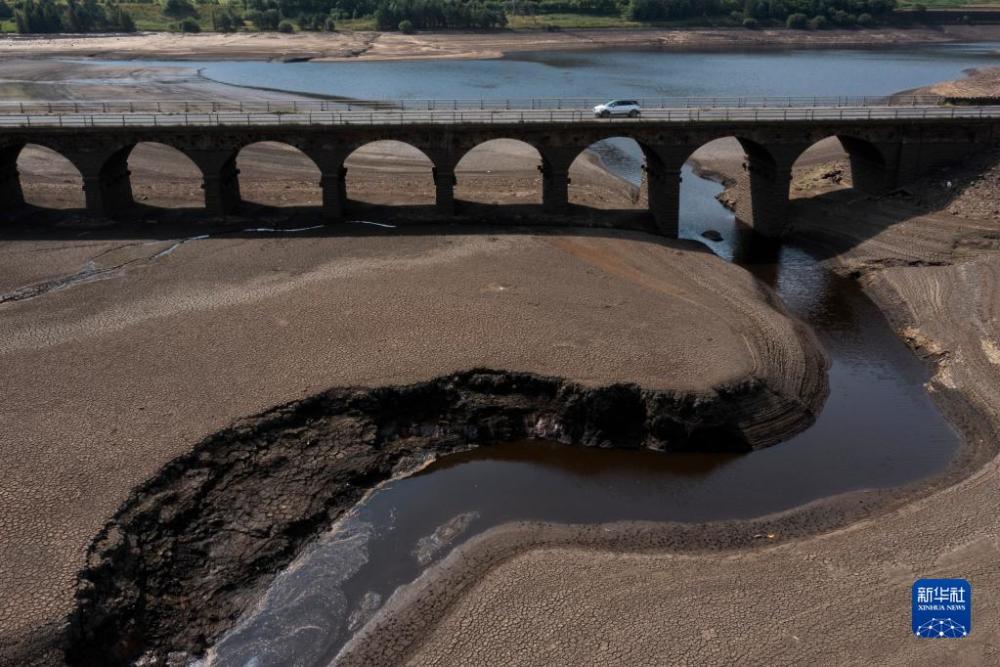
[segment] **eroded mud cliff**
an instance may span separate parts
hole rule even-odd
[[[334,389],[245,420],[204,440],[190,453],[167,465],[156,477],[138,489],[96,538],[81,576],[67,654],[70,663],[84,665],[120,664],[144,656],[151,665],[166,659],[169,652],[198,654],[235,621],[276,572],[292,559],[306,541],[324,529],[374,485],[435,455],[456,451],[472,445],[534,437],[556,439],[572,445],[673,450],[744,451],[772,444],[809,425],[825,395],[825,359],[817,347],[811,359],[816,380],[800,397],[779,394],[763,382],[752,380],[705,394],[682,395],[621,384],[595,388],[531,374],[476,370],[407,386],[372,389]]]

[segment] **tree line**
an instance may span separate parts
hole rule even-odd
[[[135,22],[129,12],[122,9],[112,1],[100,3],[95,0],[67,0],[60,2],[53,0],[17,0],[11,4],[0,0],[0,20],[13,20],[19,33],[77,33],[100,32],[134,32],[136,28]]]
[[[200,31],[205,17],[211,18],[212,30],[230,32],[248,28],[262,31],[335,30],[338,20],[372,18],[380,30],[481,29],[504,28],[508,23],[508,15],[583,14],[623,17],[636,22],[649,23],[724,18],[751,28],[766,24],[782,24],[794,29],[814,29],[873,25],[884,19],[895,7],[895,0],[442,0],[230,0],[224,4],[216,0],[151,0],[160,2],[161,15],[176,22],[177,29],[192,32]],[[131,32],[137,29],[132,16],[111,0],[12,0],[0,0],[0,20],[14,20],[19,32],[32,33],[116,31]]]
[[[630,19],[642,22],[659,22],[693,18],[730,15],[735,20],[742,21],[744,26],[751,27],[766,23],[784,23],[788,28],[803,29],[819,29],[832,26],[847,27],[872,25],[881,20],[895,8],[895,0],[629,0],[625,15]]]

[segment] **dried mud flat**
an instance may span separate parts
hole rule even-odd
[[[146,641],[197,651],[212,634],[228,626],[247,599],[310,537],[404,459],[457,446],[472,436],[459,414],[476,403],[447,393],[455,437],[412,437],[377,414],[327,414],[316,429],[375,424],[382,435],[371,441],[368,428],[347,429],[359,439],[323,440],[358,456],[327,458],[328,470],[311,478],[288,467],[284,490],[226,482],[210,488],[233,490],[221,507],[246,506],[222,527],[199,499],[201,485],[166,464],[239,419],[291,401],[295,404],[259,419],[260,424],[311,404],[294,402],[334,387],[356,387],[352,397],[386,386],[408,385],[416,407],[433,387],[458,387],[455,373],[484,366],[525,375],[520,387],[556,387],[561,400],[607,390],[633,396],[637,388],[706,404],[733,393],[722,427],[740,432],[747,446],[765,444],[808,423],[825,390],[823,359],[809,332],[787,316],[768,289],[741,270],[688,242],[667,242],[635,231],[444,227],[388,229],[360,222],[319,230],[302,207],[318,202],[318,172],[300,154],[278,145],[259,145],[241,153],[241,190],[257,209],[247,220],[191,222],[190,211],[154,212],[123,226],[92,220],[72,209],[82,203],[79,176],[49,153],[29,149],[20,164],[29,201],[70,209],[54,215],[30,208],[4,234],[0,280],[5,409],[0,419],[1,447],[12,464],[0,471],[7,501],[0,555],[13,575],[0,580],[0,659],[14,664],[59,662],[79,569],[93,567],[85,593],[77,638],[111,632],[92,647],[109,649],[138,629]],[[433,202],[433,184],[425,157],[384,143],[354,154],[348,166],[349,195],[363,205]],[[471,154],[459,170],[457,195],[468,202],[537,204],[541,189],[535,156],[515,142],[499,142]],[[136,195],[144,205],[200,206],[199,176],[182,156],[163,147],[139,146],[130,160]],[[643,195],[586,157],[574,164],[572,197],[580,204],[633,212],[644,205]],[[17,65],[37,96],[101,97],[120,80],[147,90],[131,72],[84,67],[110,77],[111,83],[59,81],[47,63]],[[524,416],[553,400],[548,389],[514,404],[511,392],[476,399],[510,438],[528,433]],[[261,440],[259,473],[298,460],[288,452],[308,445],[293,423],[278,437]],[[159,506],[140,490],[85,563],[84,554],[94,534],[145,479],[170,500]],[[157,563],[116,551],[152,516],[162,549],[138,551],[165,561]],[[169,587],[185,580],[216,594],[215,603],[185,610],[186,595]],[[236,457],[250,442],[216,435],[198,448]],[[210,95],[209,88],[170,69],[147,83],[152,95],[162,94],[158,77],[181,76],[184,94]],[[102,554],[165,587],[135,588]],[[555,438],[558,424],[583,423],[583,417],[557,420],[553,409],[537,428]],[[184,567],[192,553],[219,568],[213,577]],[[664,430],[647,444],[694,442]],[[566,427],[564,440],[593,444],[593,438]],[[271,496],[276,510],[263,513],[251,500]],[[318,489],[295,485],[303,479],[335,481]],[[180,502],[186,490],[195,490],[193,506]]]
[[[446,32],[408,35],[392,32],[299,33],[292,35],[269,33],[200,34],[146,33],[131,35],[71,35],[43,38],[7,35],[0,36],[0,58],[54,56],[114,58],[196,59],[395,60],[462,58],[498,58],[510,53],[530,51],[608,49],[690,49],[876,47],[923,43],[965,41],[987,41],[1000,35],[996,26],[970,26],[954,25],[900,29],[797,31],[788,30],[704,29],[599,29],[546,31],[503,31],[479,33]]]
[[[915,353],[935,364],[936,372],[926,388],[966,441],[961,454],[946,473],[926,483],[896,490],[875,502],[876,511],[866,518],[813,537],[794,539],[803,519],[823,506],[802,509],[759,523],[757,547],[722,553],[655,550],[641,526],[609,527],[597,535],[567,526],[516,525],[499,528],[468,543],[391,600],[345,651],[340,664],[473,664],[500,655],[504,664],[728,663],[737,655],[747,664],[997,664],[1000,660],[996,630],[1000,608],[990,592],[1000,589],[1000,487],[997,443],[1000,418],[1000,333],[996,324],[1000,307],[1000,148],[885,197],[864,197],[850,191],[846,167],[828,147],[820,147],[796,174],[793,237],[807,243],[832,270],[857,277]],[[978,630],[960,643],[915,642],[909,631],[909,589],[917,577],[967,577],[983,594],[973,607]],[[928,91],[950,95],[996,95],[994,69]],[[840,498],[845,514],[863,514],[864,493]],[[712,536],[718,526],[677,527],[673,535]],[[724,178],[736,165],[717,156],[710,170]],[[726,536],[740,535],[739,526],[726,526]]]
[[[743,271],[688,243],[667,243],[645,235],[614,232],[440,234],[348,231],[335,234],[273,236],[252,233],[189,241],[121,238],[81,240],[71,225],[72,238],[28,239],[4,243],[5,276],[70,273],[90,260],[112,270],[93,281],[63,287],[5,304],[2,343],[6,403],[0,430],[7,460],[16,462],[0,471],[9,497],[3,519],[3,558],[12,576],[3,578],[2,615],[5,651],[24,647],[22,641],[70,611],[74,578],[90,538],[138,484],[202,438],[242,416],[337,385],[371,387],[421,381],[480,365],[566,378],[593,388],[621,382],[705,398],[754,378],[789,398],[785,406],[801,416],[803,386],[821,387],[822,367],[809,337],[775,305],[767,290]]]
[[[421,381],[480,365],[570,379],[587,388],[622,382],[692,394],[764,375],[795,395],[802,391],[810,345],[764,288],[742,271],[686,243],[666,242],[629,232],[438,234],[354,231],[301,237],[235,231],[204,240],[178,233],[185,225],[113,229],[81,220],[28,231],[3,247],[5,292],[92,265],[109,271],[6,304],[1,346],[9,408],[0,418],[3,451],[14,464],[0,473],[6,501],[0,558],[15,576],[0,581],[0,658],[13,662],[59,662],[60,618],[70,610],[75,575],[90,537],[139,482],[163,473],[163,465],[235,419],[334,385],[368,387]],[[984,163],[977,176],[950,173],[944,214],[938,199],[860,201],[819,174],[800,174],[800,192],[814,197],[796,203],[797,232],[827,251],[831,265],[859,276],[916,350],[939,364],[929,388],[968,441],[959,461],[933,482],[882,494],[854,494],[760,521],[707,526],[629,525],[592,528],[516,525],[489,532],[454,553],[391,603],[344,656],[345,663],[472,664],[487,661],[515,664],[728,662],[736,654],[751,663],[796,664],[825,660],[904,664],[950,657],[973,665],[997,662],[995,637],[986,629],[955,646],[914,645],[908,631],[908,590],[915,577],[937,574],[969,577],[980,591],[1000,587],[995,451],[998,396],[993,214],[987,210],[997,187],[997,172]],[[996,603],[980,595],[975,609],[977,628],[995,628],[1000,616]],[[899,632],[856,632],[859,604],[865,605],[867,623]],[[943,188],[939,179],[915,191],[932,195]],[[50,194],[75,190],[56,182]]]

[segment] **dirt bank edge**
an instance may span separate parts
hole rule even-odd
[[[498,526],[464,542],[410,584],[400,587],[368,624],[350,639],[336,659],[338,667],[370,666],[405,663],[434,626],[463,595],[492,570],[525,553],[537,549],[585,549],[622,554],[655,553],[697,554],[706,552],[764,550],[786,545],[807,537],[856,528],[967,479],[1000,453],[1000,423],[995,419],[984,419],[984,415],[962,392],[938,387],[933,394],[934,401],[963,437],[963,446],[943,473],[901,487],[851,492],[823,499],[779,513],[752,519],[702,523],[654,522],[623,522],[610,524],[578,525],[537,522],[518,522]]]
[[[890,28],[804,32],[785,29],[701,28],[686,29],[640,28],[595,28],[549,32],[538,30],[483,32],[429,32],[411,35],[389,32],[298,33],[274,38],[266,33],[213,33],[187,34],[152,32],[132,34],[59,35],[43,38],[13,35],[0,37],[0,57],[79,57],[113,59],[199,60],[223,58],[228,60],[337,61],[373,61],[435,59],[493,59],[524,52],[572,50],[628,49],[635,50],[710,51],[736,48],[769,50],[784,48],[874,48],[962,41],[988,41],[1000,34],[996,26],[985,25]]]
[[[539,437],[585,446],[717,451],[720,443],[739,451],[762,447],[786,438],[811,424],[826,395],[826,357],[810,339],[812,374],[816,378],[800,396],[783,396],[755,378],[705,394],[682,395],[625,384],[591,388],[555,378],[479,369],[402,387],[333,389],[244,420],[207,438],[136,490],[94,541],[79,580],[76,609],[70,621],[66,656],[71,665],[123,664],[145,655],[149,664],[158,664],[172,650],[198,655],[219,634],[230,627],[279,570],[312,538],[361,498],[369,488],[432,454],[444,454],[478,444]]]

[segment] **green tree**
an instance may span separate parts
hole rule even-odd
[[[793,29],[806,29],[808,26],[808,18],[805,14],[799,13],[793,13],[788,16],[786,20],[786,27]]]
[[[235,29],[235,23],[232,16],[226,11],[221,12],[223,13],[213,13],[212,17],[213,23],[213,29],[218,32],[227,33],[233,32]]]
[[[198,16],[198,12],[189,0],[163,0],[162,11],[163,15],[175,19],[180,20],[186,18],[194,18]]]
[[[200,33],[201,29],[199,23],[192,17],[187,17],[179,22],[178,27],[181,32],[188,33]]]

